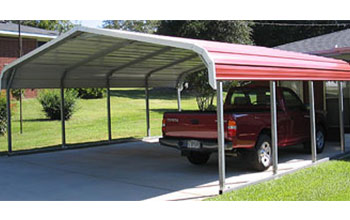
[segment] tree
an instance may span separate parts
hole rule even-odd
[[[65,32],[69,30],[74,27],[73,23],[68,20],[23,20],[19,21],[17,20],[13,20],[15,21],[10,21],[17,24],[19,23],[17,22],[21,22],[22,25],[26,25],[28,26],[35,27],[47,30],[55,30],[61,32],[59,33]]]
[[[217,41],[242,44],[252,44],[253,42],[251,38],[252,31],[251,27],[252,23],[248,21],[226,21],[212,20],[198,21],[194,20],[184,21],[161,21],[157,30],[157,34],[164,35],[182,37],[198,39]]]
[[[104,28],[115,29],[138,32],[149,33],[153,33],[156,31],[159,24],[159,21],[153,20],[104,20],[103,22],[103,26]]]
[[[209,40],[242,44],[253,44],[251,37],[252,31],[251,27],[252,23],[248,21],[161,21],[157,30],[157,34],[172,36],[191,38],[198,39]],[[208,74],[206,70],[190,74],[186,77],[185,81],[189,82],[189,89],[195,94],[198,107],[201,111],[214,109],[213,102],[215,92],[208,83]],[[226,89],[233,85],[237,85],[237,82],[230,82],[225,84]]]
[[[276,20],[272,21],[266,20],[255,20],[253,27],[253,39],[255,44],[261,46],[273,47],[287,43],[305,39],[341,30],[349,28],[350,21],[342,20],[343,21],[331,20],[323,20],[319,21],[315,20]]]

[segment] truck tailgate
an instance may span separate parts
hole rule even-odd
[[[163,136],[172,137],[190,138],[199,139],[217,139],[217,121],[216,123],[217,117],[216,112],[201,112],[195,111],[197,112],[185,112],[169,113],[165,113],[163,123],[165,123],[165,127],[163,127]],[[224,127],[226,128],[227,122],[227,116],[224,121],[225,121]],[[226,130],[225,132],[225,138],[226,136]]]

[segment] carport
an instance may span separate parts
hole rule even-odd
[[[125,87],[138,87],[145,88],[147,136],[150,136],[149,97],[148,92],[150,87],[173,87],[178,88],[178,97],[179,111],[181,102],[180,96],[181,82],[186,75],[204,69],[208,69],[208,81],[212,88],[217,90],[217,110],[219,169],[219,193],[223,193],[225,189],[225,175],[224,128],[225,124],[223,116],[223,81],[238,80],[263,80],[270,81],[271,115],[271,125],[273,168],[274,174],[278,172],[277,129],[276,81],[283,80],[300,80],[309,81],[309,88],[312,162],[316,162],[316,130],[313,85],[313,81],[317,80],[326,81],[339,81],[339,107],[341,148],[344,152],[343,105],[342,81],[350,80],[350,67],[348,63],[338,60],[260,47],[239,45],[217,42],[170,37],[136,33],[105,29],[98,29],[82,27],[77,27],[20,58],[4,68],[1,75],[0,89],[5,88],[7,92],[8,136],[8,152],[12,153],[10,97],[10,89],[29,88],[61,88],[61,114],[63,116],[64,88],[107,88],[108,141],[112,141],[110,105],[110,88]],[[62,147],[66,146],[65,124],[64,117],[61,117],[62,131]]]

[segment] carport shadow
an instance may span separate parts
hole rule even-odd
[[[80,148],[98,147],[113,144],[117,144],[140,141],[141,140],[133,137],[127,137],[125,138],[112,139],[111,141],[104,140],[100,141],[83,142],[77,143],[67,143],[63,148],[61,144],[57,145],[53,145],[28,149],[22,150],[13,150],[10,154],[6,151],[2,151],[0,152],[0,156],[8,155],[11,156],[23,155],[39,153],[43,153],[56,151],[67,150],[82,149]]]
[[[160,109],[150,109],[150,111],[159,113],[170,112],[178,112],[178,109],[173,109],[175,108],[169,109],[171,108],[165,109],[166,108],[162,108]]]
[[[155,89],[150,89],[149,92],[150,99],[155,99],[172,100],[176,100],[177,98],[177,93],[175,89],[169,88],[153,88]],[[127,98],[134,99],[145,99],[145,91],[143,90],[138,89],[120,90],[115,89],[111,90],[111,96]],[[187,92],[183,92],[181,96],[182,99],[189,99],[193,97],[192,95]]]
[[[40,118],[38,119],[23,119],[23,122],[39,122],[52,121],[56,121],[48,118]],[[18,120],[12,120],[15,121],[20,121]]]

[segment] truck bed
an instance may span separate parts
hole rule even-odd
[[[163,120],[163,137],[185,139],[204,140],[210,142],[217,142],[217,116],[215,111],[208,111],[204,112],[198,111],[186,111],[184,112],[165,112]],[[249,111],[245,112],[241,111],[236,112],[230,111],[224,113],[224,120],[225,140],[229,142],[234,142],[235,147],[246,148],[252,147],[255,143],[255,137],[260,130],[260,127],[266,125],[266,123],[270,123],[270,113],[267,111]],[[238,132],[235,137],[228,136],[227,132],[228,122],[230,120],[234,120],[239,126],[237,129]],[[255,129],[252,129],[252,123],[256,124]]]

